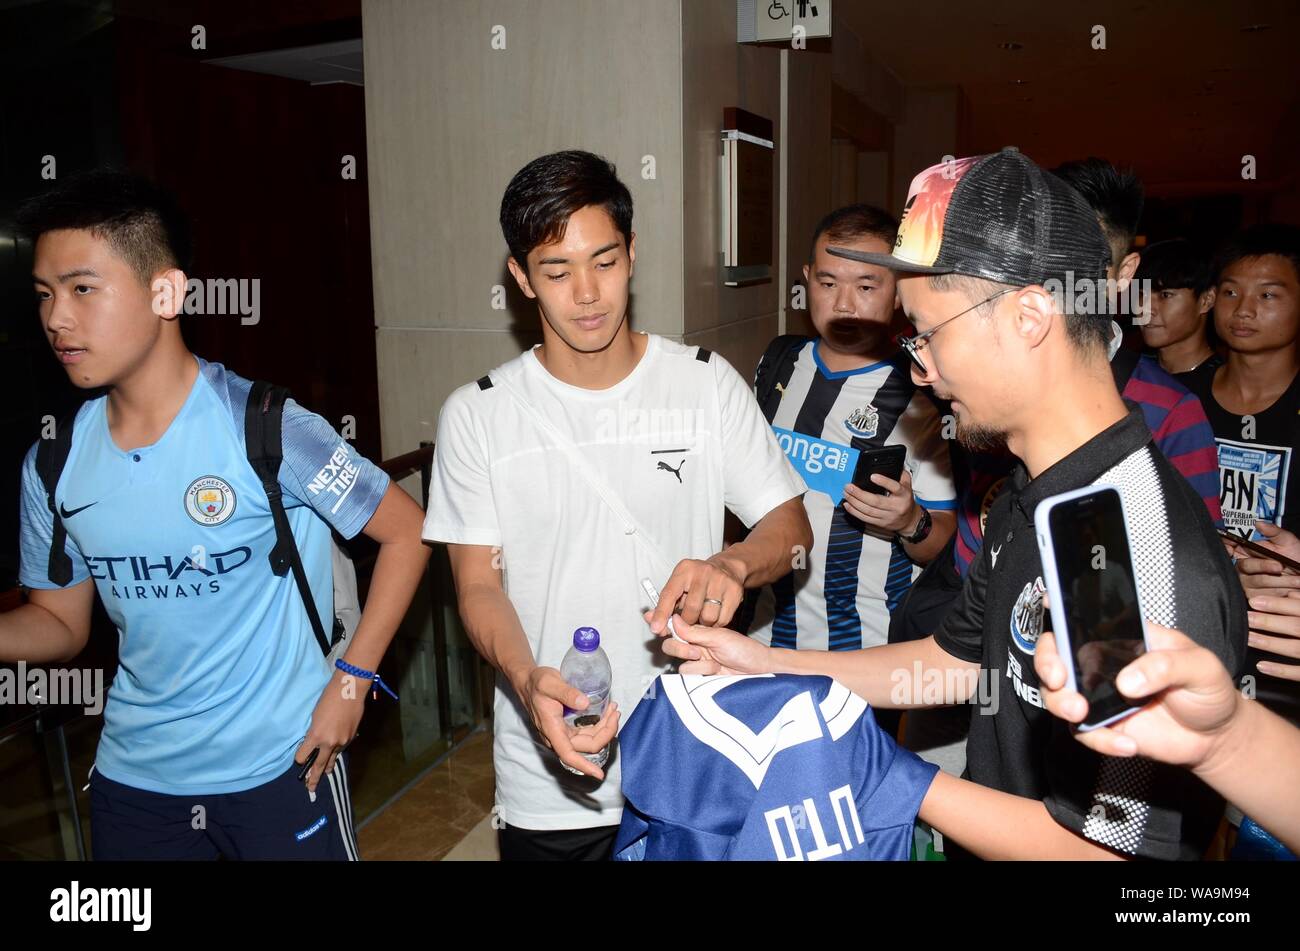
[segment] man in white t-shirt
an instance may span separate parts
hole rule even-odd
[[[542,315],[543,343],[450,395],[440,416],[425,539],[448,543],[463,624],[476,647],[497,670],[494,756],[502,859],[602,859],[607,857],[623,810],[616,742],[603,770],[584,757],[604,749],[616,736],[621,709],[629,712],[670,661],[646,630],[641,612],[655,608],[652,631],[662,630],[672,610],[693,623],[726,625],[748,589],[784,576],[813,539],[801,499],[805,486],[781,452],[745,381],[724,359],[706,350],[631,331],[626,319],[635,252],[631,196],[607,161],[588,152],[568,151],[539,157],[516,174],[504,194],[500,216],[512,274]],[[574,729],[563,720],[565,709],[586,710],[587,696],[564,682],[558,669],[578,627],[595,627],[612,668],[611,701],[595,725]],[[723,550],[724,508],[753,528],[746,541]],[[650,604],[639,583],[647,577],[661,590],[659,604]]]

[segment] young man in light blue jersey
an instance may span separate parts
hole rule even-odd
[[[357,859],[343,749],[356,734],[373,676],[422,575],[428,554],[420,539],[422,513],[413,500],[339,436],[325,420],[290,401],[284,405],[278,485],[319,617],[333,618],[330,529],[348,538],[362,531],[381,545],[366,609],[343,659],[353,673],[328,666],[292,572],[277,577],[268,558],[277,541],[270,500],[245,448],[245,414],[252,383],[187,351],[178,320],[186,293],[186,226],[168,197],[148,182],[126,174],[96,171],[35,199],[20,212],[20,228],[35,241],[33,276],[42,327],[74,386],[102,391],[77,410],[67,456],[52,496],[46,496],[34,446],[24,462],[21,505],[21,581],[29,590],[29,603],[0,617],[0,660],[50,664],[76,657],[87,641],[95,591],[120,632],[120,666],[110,690],[91,785],[93,854],[96,859]],[[297,778],[316,750],[304,782]]]

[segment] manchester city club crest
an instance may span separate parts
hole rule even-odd
[[[1015,603],[1010,620],[1010,632],[1014,643],[1021,652],[1031,656],[1035,653],[1038,640],[1043,628],[1045,584],[1039,576],[1034,582],[1027,583]]]
[[[872,403],[853,411],[845,421],[846,428],[856,436],[867,438],[874,437],[878,431],[879,421],[879,413]]]
[[[206,476],[192,482],[186,491],[184,503],[187,514],[200,525],[213,526],[221,524],[228,520],[234,513],[236,505],[236,497],[233,489],[228,482],[216,476]]]

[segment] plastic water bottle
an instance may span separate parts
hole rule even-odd
[[[560,673],[565,682],[587,695],[589,704],[586,710],[578,711],[565,707],[565,721],[573,727],[593,726],[598,722],[609,699],[612,675],[608,658],[600,646],[600,634],[594,627],[581,627],[574,631],[573,644],[564,657],[560,667]],[[608,746],[596,753],[582,755],[593,764],[603,768],[608,758],[609,750]],[[570,772],[579,772],[566,765]]]

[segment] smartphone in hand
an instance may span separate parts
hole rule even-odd
[[[885,488],[871,481],[870,476],[874,474],[881,474],[896,482],[900,481],[906,457],[906,447],[901,445],[888,445],[864,450],[860,453],[852,480],[853,484],[864,491],[879,495],[887,494]]]
[[[1300,563],[1281,554],[1271,550],[1247,538],[1225,530],[1220,529],[1218,533],[1225,540],[1257,557],[1278,562],[1287,571],[1294,574],[1300,574]]]
[[[1148,649],[1139,587],[1120,492],[1113,486],[1096,485],[1046,498],[1036,507],[1035,524],[1057,648],[1068,673],[1067,687],[1084,695],[1090,707],[1078,730],[1085,731],[1109,725],[1141,709],[1119,693],[1114,681],[1121,670]]]

